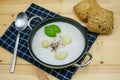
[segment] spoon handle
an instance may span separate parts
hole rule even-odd
[[[14,52],[12,57],[12,61],[11,65],[10,70],[11,73],[15,71],[14,70],[16,60],[17,50],[19,41],[20,35],[20,33],[18,33],[17,36],[15,47]]]

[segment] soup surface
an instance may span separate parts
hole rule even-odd
[[[73,61],[79,57],[82,53],[84,49],[85,45],[85,41],[83,36],[81,32],[75,27],[71,24],[64,22],[53,22],[51,23],[50,23],[46,25],[41,27],[35,34],[33,38],[32,45],[32,49],[35,56],[40,60],[45,63],[53,65],[62,65],[67,64]],[[63,45],[59,44],[60,45],[56,48],[58,49],[53,49],[50,47],[45,48],[42,44],[44,40],[46,40],[51,43],[55,43],[55,42],[59,43],[61,36],[63,36],[66,35],[70,37],[71,41],[70,43],[66,45],[62,44]],[[59,27],[61,31],[61,32],[56,35],[56,37],[50,37],[46,35],[44,31],[45,27],[45,26],[49,26],[50,25],[55,25],[59,26]],[[59,51],[67,53],[64,57],[66,57],[62,60],[55,58],[56,51]],[[58,54],[57,56],[59,57],[60,55]]]

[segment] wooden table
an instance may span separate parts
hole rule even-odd
[[[99,36],[90,50],[93,56],[93,60],[91,64],[88,66],[84,68],[79,68],[75,74],[72,78],[72,80],[114,80],[120,80],[120,0],[97,0],[97,1],[101,6],[114,12],[114,16],[115,20],[114,21],[114,32],[110,35],[101,35]],[[0,0],[0,36],[2,36],[2,35],[11,23],[15,20],[16,16],[20,11],[24,11],[28,8],[31,3],[35,3],[47,9],[57,13],[63,16],[69,17],[74,19],[81,23],[82,25],[86,25],[80,21],[75,14],[73,10],[73,6],[81,0]],[[14,73],[10,73],[9,70],[11,62],[12,55],[6,50],[1,47],[0,48],[0,80],[57,80],[57,79],[45,72],[24,60],[17,57],[17,64]]]

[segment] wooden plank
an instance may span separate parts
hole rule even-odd
[[[73,77],[72,80],[81,80],[79,79],[84,80],[97,80],[95,79],[100,80],[120,80],[120,66],[87,66],[89,67],[81,68],[79,69]]]
[[[15,80],[13,79],[18,80],[23,80],[21,79],[30,80],[49,80],[47,76],[47,73],[42,71],[43,70],[41,70],[37,68],[32,65],[16,65],[15,70],[15,72],[14,73],[10,73],[9,70],[9,66],[11,65],[0,65],[0,80]],[[57,79],[53,77],[52,77],[52,79]]]
[[[6,64],[4,65],[8,64],[6,65],[11,64],[12,58],[12,54],[6,50],[1,47],[0,48],[0,65],[3,65]],[[23,64],[28,64],[26,65],[30,64],[30,63],[18,57],[17,58],[16,64],[20,64],[18,65]]]
[[[11,4],[3,4],[5,5],[1,4],[0,5],[0,14],[9,14],[13,13],[16,14],[21,11],[25,11],[30,5],[32,3],[28,4],[21,4],[23,5],[19,4],[13,4],[15,5]],[[51,4],[44,4],[46,3],[42,4],[41,3],[39,4],[39,3],[36,5],[41,5],[40,6],[50,10],[54,12],[58,12],[58,14],[61,10],[61,4],[53,4],[55,3]],[[9,7],[9,8],[8,9],[8,7]]]
[[[33,3],[37,3],[46,4],[46,1],[44,0],[8,0],[10,1],[6,0],[1,0],[0,3],[1,4],[31,4],[31,1]],[[51,4],[56,3],[54,4],[58,4],[58,3],[62,2],[62,0],[50,0],[52,1],[48,1],[48,5]]]
[[[119,59],[120,55],[117,55],[120,53],[118,52],[119,50],[118,46],[115,45],[120,45],[120,42],[116,41],[115,42],[117,43],[112,43],[112,41],[104,41],[104,45],[103,42],[97,42],[96,45],[95,43],[93,47],[95,48],[91,48],[90,52],[93,56],[93,60],[91,64],[92,65],[99,65],[97,66],[102,65],[120,65]],[[110,52],[109,50],[111,50],[109,49],[114,50]],[[113,45],[109,47],[107,45]]]

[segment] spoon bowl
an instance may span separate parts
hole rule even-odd
[[[15,21],[16,30],[21,31],[25,29],[27,27],[28,19],[27,15],[23,12],[20,12],[17,17]]]

